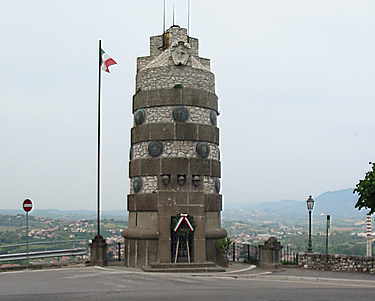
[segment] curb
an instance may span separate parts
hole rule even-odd
[[[228,274],[237,273],[241,272],[248,271],[255,269],[257,267],[254,265],[250,265],[249,267],[238,270],[228,271],[227,271],[222,274]]]
[[[360,285],[364,285],[368,286],[375,287],[375,281],[367,280],[344,279],[336,278],[326,278],[314,277],[292,276],[279,276],[263,277],[274,273],[270,272],[266,272],[264,273],[250,275],[242,276],[238,277],[241,278],[255,278],[257,277],[265,279],[270,279],[284,281],[303,281],[313,283],[328,283],[341,284]]]
[[[85,267],[83,262],[71,263],[50,264],[46,263],[47,264],[30,264],[28,269],[26,265],[10,267],[0,268],[0,273],[10,272],[17,271],[39,270],[49,269],[53,269],[74,268],[80,268]]]

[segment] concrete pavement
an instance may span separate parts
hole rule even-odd
[[[249,300],[294,300],[303,301],[318,300],[349,301],[358,300],[370,300],[375,295],[375,277],[365,279],[366,275],[357,275],[360,279],[348,273],[330,273],[292,269],[274,273],[241,263],[230,264],[226,273],[199,273],[195,274],[147,273],[139,269],[129,268],[122,266],[67,268],[44,270],[29,270],[0,273],[0,300],[26,300],[30,301],[51,300],[65,300],[80,299],[80,301],[133,300],[184,300],[188,301]]]
[[[255,266],[238,262],[231,262],[225,272],[217,273],[187,273],[191,276],[196,277],[234,278],[235,279],[264,279],[286,281],[300,281],[313,282],[328,283],[343,284],[374,286],[375,289],[375,275],[373,275],[362,273],[338,272],[311,270],[301,268],[287,267],[280,270],[272,271],[261,269]],[[121,270],[125,269],[128,271],[143,273],[141,269],[133,268],[126,268],[121,265],[117,264],[114,266],[110,266],[102,269],[112,270],[111,269]]]
[[[363,283],[375,285],[375,275],[363,273],[340,272],[324,271],[312,270],[295,267],[288,267],[274,271],[263,270],[253,265],[249,265],[241,263],[230,263],[227,272],[221,274],[240,278],[271,277],[274,279],[285,280],[296,280],[298,279],[306,281],[340,283],[350,283],[354,284]]]

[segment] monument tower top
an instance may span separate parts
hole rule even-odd
[[[150,37],[150,55],[145,57],[137,57],[137,68],[136,91],[141,91],[168,88],[172,88],[177,84],[181,84],[185,87],[192,88],[196,88],[210,92],[215,93],[215,85],[214,74],[211,72],[210,59],[199,57],[199,48],[198,39],[189,37],[187,33],[187,29],[174,25],[169,28],[164,34]]]

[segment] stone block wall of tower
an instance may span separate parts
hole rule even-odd
[[[194,219],[195,225],[191,258],[195,262],[216,261],[216,240],[227,235],[221,224],[222,197],[220,193],[220,185],[221,171],[219,141],[219,130],[217,126],[218,99],[215,93],[215,80],[210,68],[210,60],[199,57],[197,39],[188,37],[186,29],[174,25],[163,35],[150,38],[150,56],[137,58],[136,93],[133,98],[134,123],[131,132],[131,144],[129,170],[130,182],[130,193],[128,197],[129,226],[123,233],[125,240],[125,265],[130,266],[149,266],[152,262],[165,263],[173,262],[171,243],[171,218],[181,213],[186,213]]]

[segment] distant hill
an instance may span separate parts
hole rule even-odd
[[[365,216],[367,212],[364,210],[359,211],[354,207],[358,199],[357,195],[353,194],[353,188],[343,190],[325,193],[315,198],[314,197],[315,203],[313,211],[314,215],[328,214],[342,218],[349,218],[353,217],[357,218]],[[284,200],[277,202],[249,203],[230,203],[224,204],[225,208],[225,212],[232,210],[238,210],[253,211],[265,214],[283,216],[305,216],[307,212],[306,201]]]
[[[277,217],[285,218],[290,217],[305,219],[307,214],[306,201],[286,200],[275,202],[247,203],[234,202],[224,204],[224,209],[223,216],[225,216],[231,211],[246,211],[258,216]],[[358,196],[353,193],[353,188],[343,190],[324,193],[318,197],[314,198],[315,202],[313,213],[316,216],[323,214],[329,214],[341,218],[362,218],[368,213],[364,210],[359,211],[353,207],[357,203]],[[72,210],[40,209],[36,209],[31,212],[35,216],[54,218],[63,218],[69,220],[89,219],[94,220],[97,218],[96,211],[80,210]],[[127,220],[129,213],[125,210],[116,210],[110,211],[102,210],[100,216],[104,219]],[[24,214],[24,210],[14,210],[0,209],[0,214],[14,215],[19,214]]]
[[[317,213],[333,214],[346,217],[361,216],[366,215],[368,211],[364,210],[360,211],[354,207],[358,199],[358,195],[353,193],[353,189],[348,189],[332,192],[327,192],[323,194],[316,198],[316,210],[314,209]]]

